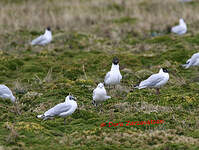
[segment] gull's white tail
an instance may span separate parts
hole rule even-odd
[[[44,119],[45,117],[43,114],[41,115],[37,115],[37,119],[38,118]]]
[[[187,69],[189,68],[189,64],[182,64],[182,68],[183,66],[186,70]]]
[[[135,86],[133,87],[139,89],[139,85]]]
[[[106,99],[110,99],[112,97],[110,96],[106,96]]]

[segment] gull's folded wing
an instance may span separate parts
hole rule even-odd
[[[110,79],[110,72],[108,72],[105,77],[104,82],[106,83],[108,79],[109,77]]]
[[[59,103],[61,104],[58,104],[44,113],[45,117],[55,116],[60,114],[64,112],[66,112],[70,110],[72,106],[68,104],[64,103]]]
[[[161,75],[159,74],[155,74],[153,75],[152,75],[147,79],[141,82],[139,86],[139,89],[147,87],[153,87],[154,86],[164,79],[165,78]]]
[[[38,37],[31,42],[31,45],[35,45],[40,44],[44,39],[45,41],[45,37],[42,35]]]
[[[179,24],[178,26],[172,27],[172,32],[179,34],[185,29],[181,26]]]
[[[94,88],[93,95],[93,100],[95,96],[97,91],[97,87],[95,90]]]
[[[196,63],[196,62],[199,58],[199,53],[195,53],[197,54],[193,54],[191,58],[188,60],[187,61],[185,65],[184,64],[185,68],[189,68],[191,66],[195,63]]]

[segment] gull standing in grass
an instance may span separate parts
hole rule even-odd
[[[115,57],[116,58],[113,58],[111,70],[106,74],[104,81],[105,85],[115,85],[119,84],[121,79],[122,79],[122,76],[119,69],[119,59]]]
[[[44,31],[46,32],[42,35],[38,37],[31,42],[31,45],[42,45],[43,46],[51,42],[52,40],[52,33],[50,27],[49,27]]]
[[[97,105],[108,99],[112,97],[109,96],[108,97],[105,89],[103,83],[99,83],[96,89],[94,89],[93,94],[93,99],[92,104],[96,106],[99,106]]]
[[[2,84],[0,84],[0,96],[1,98],[10,99],[13,103],[17,100],[16,99],[13,95],[12,91],[6,86]]]
[[[78,107],[76,102],[76,98],[70,95],[69,95],[65,98],[65,102],[63,103],[58,104],[44,113],[45,114],[39,115],[38,114],[37,118],[42,118],[40,119],[46,120],[50,118],[52,118],[56,116],[63,117],[64,119],[64,124],[66,124],[66,116],[68,116],[72,114],[77,108]]]
[[[199,66],[199,53],[194,53],[196,54],[193,54],[191,58],[187,60],[186,64],[181,65],[186,68],[184,69],[187,69],[192,66]]]
[[[176,33],[174,34],[182,35],[186,33],[187,31],[187,26],[183,19],[181,18],[179,21],[179,25],[172,27],[171,32]]]
[[[159,88],[160,88],[166,84],[168,82],[169,78],[168,70],[165,68],[161,68],[159,71],[159,73],[151,75],[149,78],[143,81],[138,85],[140,86],[134,87],[140,89],[141,89],[149,87],[150,88],[156,88],[157,92],[157,94],[161,93],[159,92]]]

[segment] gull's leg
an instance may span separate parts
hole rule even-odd
[[[103,112],[102,107],[103,107],[102,102],[100,106],[102,106],[100,108],[100,112]]]
[[[99,105],[95,104],[96,110],[98,113],[98,106]]]
[[[156,94],[159,95],[160,93],[159,88],[156,89]]]

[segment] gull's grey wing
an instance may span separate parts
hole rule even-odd
[[[139,86],[139,88],[152,87],[154,86],[164,79],[164,76],[163,76],[159,74],[156,74],[152,75],[147,79],[141,82]]]
[[[176,26],[172,28],[172,32],[179,34],[184,30],[184,27],[179,25],[177,26]]]
[[[32,45],[40,44],[44,39],[45,41],[45,39],[44,35],[42,35],[38,37],[31,42],[31,46]]]
[[[93,99],[96,94],[97,88],[93,90]]]
[[[59,104],[58,104],[44,113],[45,117],[49,117],[58,115],[64,112],[65,112],[69,111],[72,107],[73,106],[65,103],[61,103]]]
[[[191,58],[187,60],[186,63],[187,64],[189,64],[191,59]]]
[[[8,95],[12,95],[12,91],[6,86],[4,85],[0,85],[0,95],[7,94]]]
[[[110,70],[106,75],[104,80],[105,84],[110,76]]]
[[[199,53],[194,53],[196,54],[193,54],[190,60],[192,61],[196,61],[197,58],[198,60],[199,56]]]
[[[182,65],[186,68],[189,68],[191,66],[195,63],[196,63],[197,59],[199,59],[199,53],[194,53],[196,54],[193,54],[191,58],[187,60],[186,64]]]

